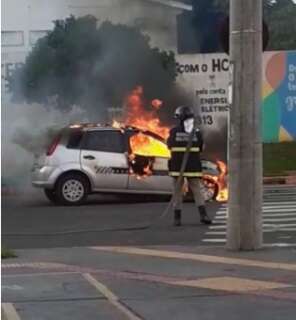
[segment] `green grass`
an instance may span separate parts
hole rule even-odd
[[[5,247],[2,247],[1,250],[1,258],[4,259],[17,257],[17,256],[14,252],[14,251]]]
[[[272,143],[264,144],[263,149],[263,168],[264,176],[284,176],[289,174],[289,171],[296,171],[296,142],[285,142],[283,143]]]

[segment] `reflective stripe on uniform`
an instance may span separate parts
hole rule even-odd
[[[185,177],[200,177],[202,176],[202,172],[184,172],[183,175]],[[180,172],[175,171],[171,171],[170,173],[169,171],[169,175],[173,177],[177,177],[180,176]]]
[[[171,150],[171,152],[186,152],[186,147],[172,147]],[[200,152],[200,148],[198,147],[193,147],[188,150],[191,152]]]

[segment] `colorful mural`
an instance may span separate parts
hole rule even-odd
[[[296,140],[296,51],[284,51],[282,52],[266,52],[264,55],[263,82],[263,99],[262,112],[263,124],[262,128],[263,132],[263,142],[278,142]]]

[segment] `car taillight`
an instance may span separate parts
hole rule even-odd
[[[51,156],[54,152],[61,139],[61,136],[59,135],[55,137],[49,146],[46,153],[47,156]]]

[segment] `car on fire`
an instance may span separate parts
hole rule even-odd
[[[95,193],[123,194],[166,195],[172,194],[172,178],[168,176],[168,161],[170,154],[165,142],[161,137],[151,132],[133,127],[122,127],[104,126],[93,124],[79,124],[63,128],[53,139],[45,153],[36,157],[32,169],[32,186],[43,188],[47,198],[55,204],[68,205],[79,205],[85,202],[88,195]],[[215,199],[219,191],[217,179],[220,173],[219,166],[213,162],[202,160],[203,169],[202,186],[202,191],[207,201]]]

